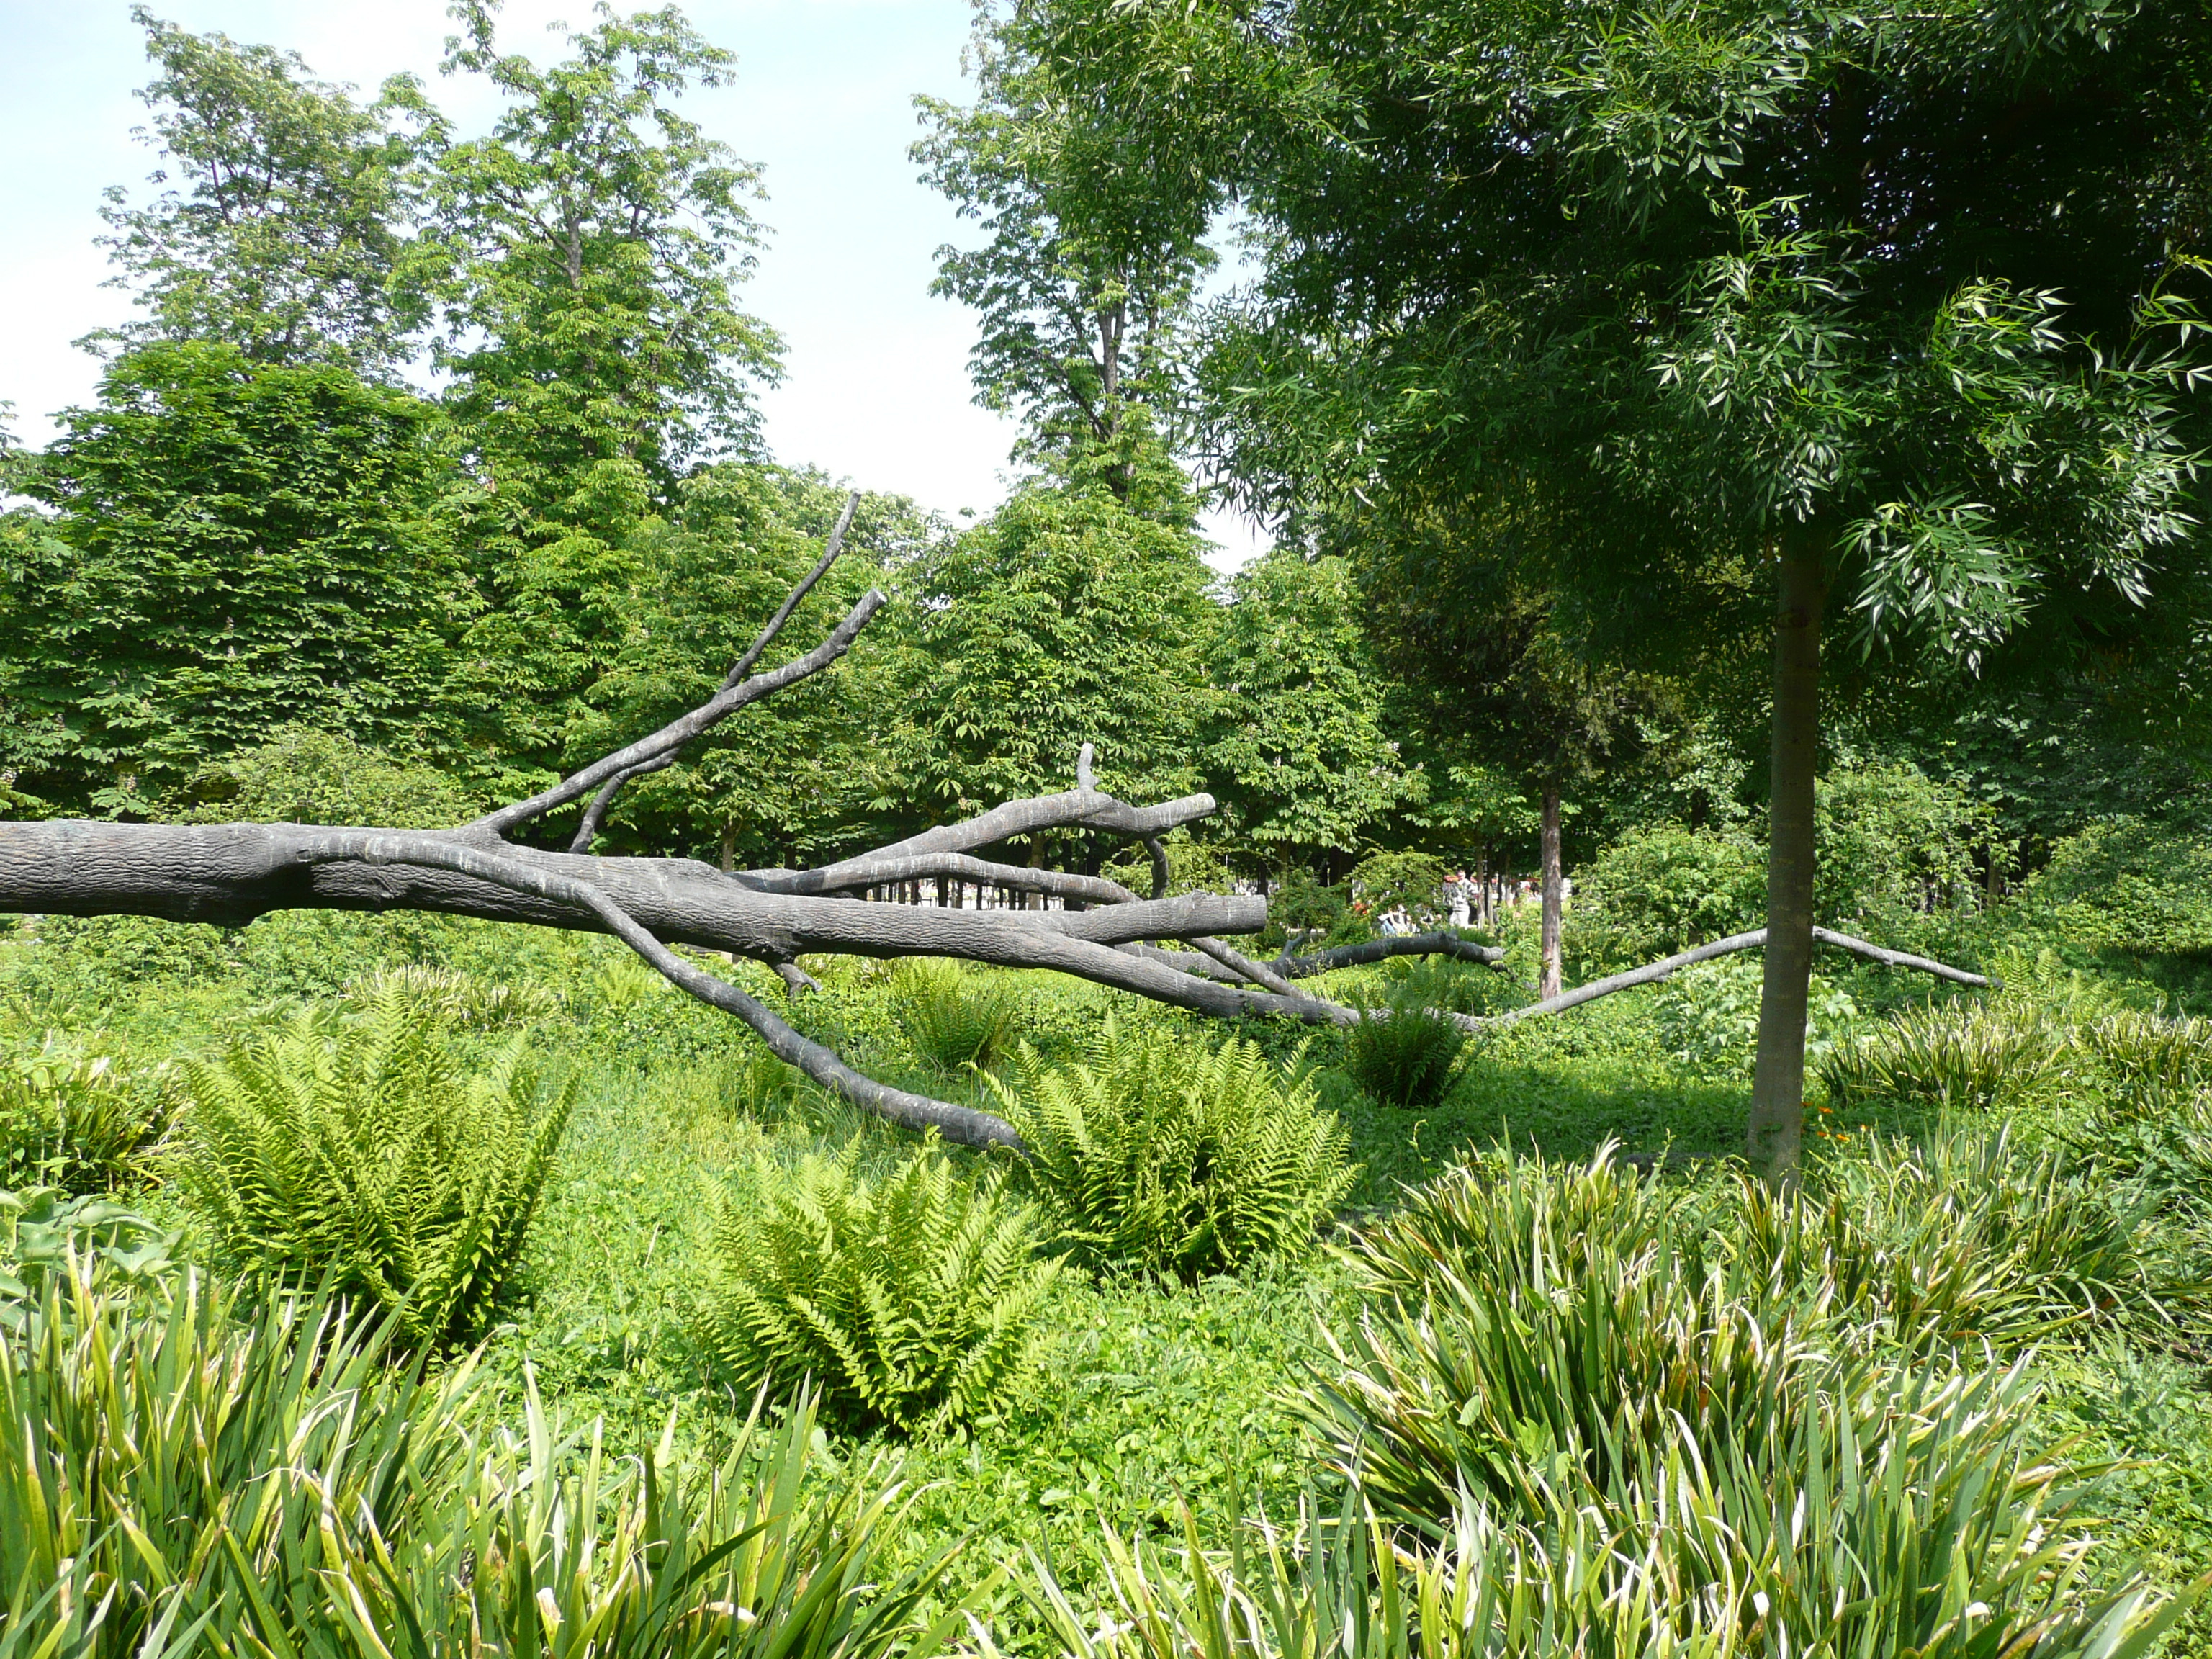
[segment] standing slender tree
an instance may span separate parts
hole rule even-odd
[[[1416,486],[1479,501],[1537,486],[1582,520],[1552,574],[1595,608],[1641,609],[1648,631],[1689,600],[1708,635],[1763,594],[1771,621],[1770,912],[1748,1152],[1779,1176],[1799,1157],[1814,876],[1813,795],[1824,631],[1835,618],[1911,672],[1927,655],[1972,666],[2051,594],[2103,586],[2148,604],[2166,551],[2191,532],[2194,283],[2209,178],[2197,91],[2212,76],[2212,21],[2203,12],[2067,0],[2029,12],[1992,0],[1808,13],[1776,1],[1692,11],[1443,0],[1383,8],[1328,0],[1281,11],[1224,0],[1033,0],[1068,107],[1088,108],[1182,201],[1211,188],[1238,199],[1266,265],[1249,304],[1220,331],[1211,424],[1221,474],[1255,503]]]
[[[445,71],[480,75],[511,101],[484,138],[460,141],[441,120],[426,133],[422,229],[407,273],[439,308],[436,363],[453,378],[445,402],[478,475],[470,532],[489,605],[475,636],[511,720],[501,746],[544,766],[557,763],[575,705],[620,647],[628,595],[643,572],[630,536],[649,517],[671,507],[678,478],[697,460],[754,446],[750,385],[775,378],[778,341],[769,328],[738,308],[734,292],[750,265],[758,233],[746,205],[757,176],[673,106],[686,88],[726,86],[734,59],[702,39],[674,9],[603,21],[571,39],[571,56],[548,68],[497,49],[490,5],[457,6],[465,33],[448,42]]]

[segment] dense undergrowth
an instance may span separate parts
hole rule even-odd
[[[2020,903],[1945,941],[2006,981],[1985,998],[1824,961],[1814,1150],[1802,1195],[1777,1200],[1731,1164],[1747,1095],[1748,1018],[1730,964],[1431,1056],[1267,1024],[1227,1032],[1055,978],[821,961],[793,1018],[887,1077],[1015,1114],[1042,1149],[1036,1170],[914,1142],[832,1103],[605,942],[417,917],[274,916],[243,931],[52,919],[0,939],[4,1366],[0,1571],[27,1589],[0,1626],[6,1653],[193,1650],[923,1653],[943,1644],[1086,1655],[1664,1653],[1987,1653],[2039,1626],[2043,1655],[2130,1652],[2173,1619],[2162,1652],[2212,1651],[2212,1621],[2186,1591],[2212,1565],[2212,1402],[2203,1388],[2212,1239],[2212,963],[2164,896],[2129,897],[2161,928],[2153,951],[2083,923],[2073,890]],[[1531,940],[1512,916],[1508,975],[1437,968],[1341,975],[1341,996],[1484,1007],[1527,994]],[[414,1110],[362,1109],[407,1068]],[[219,1422],[212,1462],[182,1449]]]

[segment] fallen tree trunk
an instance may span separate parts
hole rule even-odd
[[[1498,947],[1480,945],[1449,933],[1437,933],[1385,938],[1303,956],[1280,955],[1262,963],[1253,963],[1283,981],[1303,979],[1345,968],[1369,965],[1399,956],[1446,956],[1504,972],[1504,951]],[[1162,951],[1157,957],[1187,973],[1228,983],[1245,977],[1199,951]]]
[[[800,601],[838,555],[851,503],[822,557],[706,702],[657,732],[603,757],[538,794],[447,831],[252,823],[206,826],[80,821],[0,822],[0,912],[137,915],[237,926],[280,909],[415,910],[615,935],[690,996],[742,1019],[779,1056],[825,1088],[891,1121],[972,1145],[1022,1147],[1015,1129],[994,1115],[878,1084],[795,1030],[757,999],[674,953],[673,944],[723,951],[773,966],[793,990],[811,983],[795,964],[801,953],[950,957],[1006,968],[1050,969],[1210,1016],[1271,1015],[1340,1026],[1376,1017],[1301,992],[1291,981],[1402,954],[1443,954],[1498,967],[1504,953],[1440,933],[1261,963],[1243,957],[1216,937],[1259,932],[1267,920],[1265,899],[1206,893],[1168,898],[1164,832],[1214,811],[1210,795],[1138,808],[1091,787],[1089,744],[1078,759],[1076,789],[1015,802],[817,870],[726,872],[697,860],[595,857],[584,851],[623,784],[674,763],[684,745],[733,713],[836,663],[885,601],[872,589],[817,647],[778,670],[747,676]],[[993,862],[974,855],[999,841],[1069,828],[1143,842],[1154,861],[1154,896],[1147,900],[1102,878]],[[984,882],[1097,906],[1079,910],[988,910],[857,902],[837,894],[934,876]],[[1764,943],[1764,933],[1738,936],[1490,1021],[1453,1016],[1475,1028],[1545,1014],[1663,976],[1692,962]],[[506,837],[523,824],[582,802],[569,853],[515,845]],[[1821,942],[1975,985],[1980,976],[1820,931]],[[1147,941],[1183,939],[1192,950],[1167,951]]]

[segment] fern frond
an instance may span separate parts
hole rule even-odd
[[[437,999],[403,975],[380,980],[359,1017],[312,1009],[272,1036],[240,1042],[218,1059],[186,1066],[187,1133],[182,1170],[185,1191],[223,1253],[247,1269],[291,1285],[330,1281],[339,1293],[397,1310],[400,1328],[416,1343],[461,1339],[478,1329],[516,1266],[575,1098],[574,1080],[550,1088],[519,1038],[496,1053],[486,1072],[470,1075],[453,1047]]]
[[[830,1158],[810,1152],[788,1167],[763,1152],[740,1190],[724,1198],[714,1231],[715,1285],[699,1317],[702,1343],[747,1388],[765,1381],[787,1387],[814,1376],[825,1409],[857,1424],[885,1423],[904,1431],[967,1419],[988,1410],[1017,1388],[1034,1362],[1042,1301],[1060,1268],[1057,1261],[1038,1262],[1028,1212],[1007,1200],[997,1170],[970,1184],[934,1148],[923,1151],[891,1174],[872,1180],[858,1172],[858,1141]]]
[[[986,1079],[1031,1148],[1028,1173],[1065,1246],[1085,1265],[1127,1264],[1193,1280],[1265,1257],[1302,1254],[1358,1174],[1347,1162],[1348,1139],[1333,1115],[1320,1110],[1296,1063],[1279,1069],[1253,1043],[1231,1038],[1212,1048],[1158,1030],[1126,1031],[1110,1017],[1073,1066],[1048,1066],[1026,1044],[1017,1054],[1015,1085]]]

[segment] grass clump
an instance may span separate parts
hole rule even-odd
[[[312,1653],[343,1659],[455,1654],[596,1655],[617,1659],[919,1659],[943,1650],[947,1626],[924,1626],[918,1609],[942,1562],[887,1571],[878,1545],[899,1503],[895,1467],[884,1461],[824,1470],[813,1403],[802,1395],[772,1430],[748,1418],[718,1467],[680,1468],[666,1439],[639,1457],[606,1458],[598,1431],[568,1435],[545,1414],[532,1380],[520,1431],[485,1425],[467,1364],[432,1384],[387,1362],[383,1325],[364,1326],[331,1296],[239,1300],[188,1274],[168,1301],[150,1309],[79,1285],[49,1296],[26,1340],[0,1346],[0,1571],[18,1590],[0,1638],[10,1652],[79,1656]]]
[[[2085,1024],[2077,1033],[2080,1045],[2104,1072],[2113,1111],[2123,1117],[2149,1118],[2190,1112],[2212,1093],[2212,1021],[2203,1018],[2172,1018],[2139,1010],[2120,1010]]]
[[[1292,1066],[1278,1066],[1252,1042],[1230,1037],[1214,1047],[1170,1031],[1124,1028],[1109,1015],[1076,1064],[1049,1066],[1024,1044],[1014,1087],[992,1080],[992,1089],[1030,1146],[1029,1177],[1060,1239],[1085,1266],[1132,1266],[1191,1282],[1266,1258],[1303,1255],[1355,1178],[1345,1133],[1334,1115],[1318,1109],[1314,1087]]]
[[[641,1458],[607,1459],[599,1432],[562,1437],[547,1419],[532,1389],[522,1434],[506,1434],[426,1524],[365,1540],[342,1582],[375,1639],[358,1643],[347,1659],[384,1659],[390,1654],[534,1654],[635,1659],[920,1659],[944,1651],[961,1602],[927,1624],[920,1612],[944,1565],[940,1559],[888,1571],[878,1547],[902,1510],[895,1461],[878,1458],[840,1474],[830,1466],[811,1398],[801,1394],[773,1429],[749,1416],[717,1467],[680,1468],[666,1440]]]
[[[2029,1097],[2052,1071],[2068,1045],[2069,1032],[2048,1021],[2033,1005],[2014,1002],[1960,1001],[1905,1011],[1827,1055],[1820,1073],[1832,1101],[1841,1107],[1885,1102],[1941,1111],[1990,1111],[2010,1108]]]
[[[370,1523],[396,1536],[437,1484],[434,1465],[453,1438],[465,1370],[437,1389],[385,1363],[385,1337],[331,1297],[277,1297],[257,1304],[186,1273],[170,1297],[149,1304],[64,1279],[51,1283],[26,1332],[0,1348],[0,1573],[11,1586],[64,1587],[43,1609],[18,1606],[9,1622],[88,1657],[163,1650],[157,1632],[180,1635],[204,1618],[212,1650],[285,1652],[307,1632],[336,1638],[344,1627],[328,1606],[324,1574],[345,1571],[344,1531]]]
[[[1011,988],[972,973],[954,959],[923,957],[902,962],[890,976],[891,1001],[898,1027],[925,1064],[940,1073],[955,1073],[972,1066],[988,1068],[1003,1056],[1012,1035],[1018,1004]]]
[[[1778,1318],[1704,1266],[1677,1199],[1648,1188],[1601,1156],[1587,1167],[1565,1171],[1510,1159],[1458,1172],[1349,1253],[1376,1298],[1347,1329],[1322,1331],[1330,1360],[1299,1402],[1340,1471],[1360,1480],[1380,1514],[1432,1529],[1446,1524],[1464,1488],[1514,1514],[1540,1516],[1549,1504],[1620,1495],[1642,1449],[1683,1423],[1705,1443],[1752,1444],[1796,1425],[1774,1415],[1777,1396],[1801,1400],[1829,1358],[1791,1318]]]
[[[184,1067],[190,1115],[181,1174],[188,1199],[225,1255],[250,1270],[293,1285],[327,1280],[342,1294],[392,1310],[410,1342],[462,1340],[479,1330],[518,1262],[575,1097],[575,1080],[549,1086],[519,1038],[494,1052],[482,1071],[469,1069],[434,1006],[426,1006],[403,981],[391,981],[362,1017],[310,1010],[277,1034]]]
[[[884,1425],[908,1432],[992,1414],[1024,1379],[1034,1361],[1042,1305],[1060,1264],[1036,1260],[1036,1238],[1027,1212],[1007,1200],[999,1170],[971,1184],[939,1152],[926,1150],[881,1177],[861,1172],[858,1138],[833,1157],[808,1152],[792,1165],[758,1152],[741,1190],[725,1200],[713,1232],[713,1292],[700,1312],[701,1342],[742,1386],[791,1386],[811,1376],[821,1390],[824,1411],[858,1427]]]
[[[1805,1194],[1779,1200],[1758,1182],[1741,1178],[1732,1206],[1732,1248],[1747,1275],[1879,1332],[1895,1348],[2015,1349],[2088,1321],[2136,1316],[2163,1322],[2212,1290],[2183,1241],[2160,1237],[2157,1194],[2141,1182],[2119,1182],[2060,1146],[2024,1149],[2008,1130],[1971,1121],[1940,1122],[1917,1137],[1872,1136],[1818,1163]]]
[[[52,1187],[76,1196],[113,1191],[139,1184],[149,1173],[152,1155],[168,1127],[173,1104],[167,1076],[133,1077],[110,1055],[75,1052],[50,1036],[38,1052],[0,1066],[0,1189]]]
[[[1030,1595],[1070,1659],[1269,1659],[1293,1654],[1346,1659],[1552,1659],[1559,1654],[1740,1659],[1780,1654],[1917,1655],[1958,1659],[2033,1653],[2039,1659],[2143,1659],[2195,1599],[2162,1596],[2135,1578],[2100,1583],[2083,1531],[2067,1528],[2081,1488],[2063,1465],[2038,1454],[2026,1431],[2033,1391],[2016,1371],[1899,1381],[1826,1394],[1759,1458],[1723,1446],[1707,1455],[1673,1430],[1638,1451],[1633,1478],[1608,1502],[1545,1502],[1519,1515],[1463,1491],[1428,1549],[1408,1550],[1403,1530],[1350,1482],[1334,1516],[1309,1498],[1292,1529],[1246,1528],[1209,1550],[1186,1512],[1182,1550],[1108,1534],[1103,1553],[1110,1614],[1086,1618],[1047,1565],[1036,1567]]]
[[[1394,980],[1386,1000],[1361,995],[1353,999],[1362,1018],[1346,1030],[1342,1067],[1364,1092],[1385,1106],[1416,1109],[1436,1104],[1449,1092],[1469,1035],[1450,1018],[1449,1001],[1437,1001],[1437,994],[1456,988],[1440,975],[1427,973]]]

